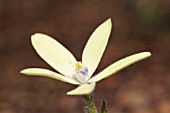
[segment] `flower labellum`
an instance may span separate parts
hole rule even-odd
[[[75,71],[76,71],[75,75],[74,75],[80,83],[85,83],[87,81],[88,77],[88,68],[83,66],[81,62],[77,62],[75,67]]]
[[[112,64],[102,71],[96,75],[92,76],[98,66],[105,49],[107,45],[108,41],[111,32],[112,22],[111,24],[111,19],[108,19],[98,27],[95,30],[90,37],[83,51],[82,57],[82,61],[77,61],[73,54],[57,41],[47,35],[39,33],[32,35],[31,40],[32,44],[34,48],[41,58],[57,71],[59,72],[59,73],[51,71],[46,69],[38,68],[30,68],[22,70],[21,73],[27,75],[38,76],[42,76],[49,77],[55,79],[72,84],[76,85],[80,85],[78,87],[66,93],[69,95],[83,95],[90,94],[95,88],[96,82],[106,78],[131,65],[150,56],[152,54],[149,52],[143,52],[132,55],[124,58]]]

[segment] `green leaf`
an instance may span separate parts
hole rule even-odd
[[[102,105],[101,109],[101,113],[107,113],[106,105],[104,99]]]

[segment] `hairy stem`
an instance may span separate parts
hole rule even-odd
[[[90,95],[84,95],[83,97],[85,100],[87,105],[86,106],[87,113],[97,113],[97,112],[93,99],[94,98]]]

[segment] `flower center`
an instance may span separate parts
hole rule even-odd
[[[81,62],[77,62],[75,66],[75,74],[76,78],[79,82],[84,83],[87,81],[88,77],[88,68],[84,66],[83,65]]]
[[[75,70],[77,73],[78,74],[84,75],[84,76],[88,75],[88,68],[83,66],[81,62],[77,62],[76,65]]]

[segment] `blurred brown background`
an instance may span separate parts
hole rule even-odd
[[[99,72],[110,64],[121,58],[129,55],[135,53],[148,50],[152,52],[152,57],[138,63],[118,73],[113,76],[98,83],[95,92],[95,102],[99,108],[103,99],[107,100],[108,113],[170,113],[170,73],[169,69],[170,63],[170,0],[12,0],[0,0],[0,59],[1,64],[0,71],[0,113],[83,113],[83,109],[84,103],[80,96],[67,96],[66,92],[74,88],[75,86],[58,81],[49,78],[24,76],[19,73],[21,69],[28,67],[42,67],[54,70],[37,55],[30,42],[30,36],[37,32],[48,34],[56,39],[64,45],[74,54],[76,58],[80,60],[83,48],[92,32],[97,26],[108,18],[112,18],[113,26],[112,33],[106,50],[99,67],[95,73]]]

